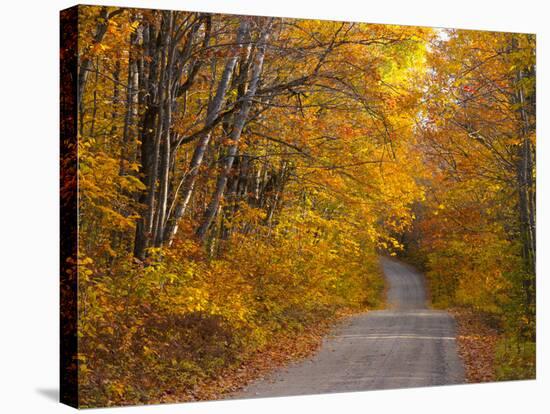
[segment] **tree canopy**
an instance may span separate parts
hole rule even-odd
[[[78,117],[79,251],[73,260],[79,264],[79,378],[84,406],[192,397],[197,386],[228,367],[233,366],[284,332],[296,332],[343,309],[369,309],[381,303],[383,285],[377,261],[378,254],[404,255],[421,264],[428,273],[434,305],[465,305],[497,315],[517,342],[534,342],[535,292],[535,39],[532,35],[341,22],[88,6],[78,8]]]

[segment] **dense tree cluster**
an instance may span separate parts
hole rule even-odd
[[[535,233],[535,128],[536,124],[535,65],[535,36],[521,34],[448,30],[435,42],[428,63],[430,67],[422,111],[418,146],[427,167],[425,181],[427,200],[423,204],[414,237],[416,246],[411,246],[422,258],[431,280],[433,300],[443,305],[454,304],[471,306],[475,309],[495,315],[507,334],[502,354],[503,378],[534,377],[535,305],[535,276],[536,256]]]
[[[166,399],[175,394],[192,399],[193,388],[272,341],[280,332],[297,332],[343,308],[362,309],[378,305],[382,289],[376,254],[399,254],[404,244],[428,267],[435,300],[477,305],[487,312],[504,313],[507,305],[518,311],[508,321],[525,320],[524,339],[533,340],[535,247],[534,242],[534,39],[524,35],[436,30],[414,27],[88,6],[79,8],[78,118],[79,250],[74,262],[79,264],[79,381],[83,406]]]

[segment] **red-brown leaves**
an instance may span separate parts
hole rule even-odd
[[[495,373],[494,358],[496,345],[499,339],[499,334],[496,329],[491,327],[487,318],[470,310],[461,308],[457,308],[452,310],[457,322],[457,342],[459,354],[464,361],[466,378],[467,382],[474,383],[495,381]]]

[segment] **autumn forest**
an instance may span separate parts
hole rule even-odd
[[[75,174],[78,185],[78,251],[66,260],[65,272],[78,271],[78,354],[69,369],[77,371],[81,407],[217,398],[255,375],[258,360],[300,358],[331,323],[343,315],[383,308],[386,288],[378,257],[394,257],[418,267],[426,275],[431,307],[470,313],[496,333],[490,352],[489,381],[535,377],[535,93],[535,35],[510,33],[108,7],[84,6],[62,12],[62,60],[77,62],[76,76],[61,72],[61,82],[74,82],[78,98],[75,104],[77,145],[62,158],[62,171]],[[62,176],[62,199],[77,182]],[[74,56],[67,46],[76,35],[78,48]],[[61,94],[61,105],[71,105],[71,97]],[[69,29],[77,18],[76,32]]]

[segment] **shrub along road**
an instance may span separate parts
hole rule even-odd
[[[239,393],[233,394],[232,398],[267,397],[398,388],[465,383],[463,365],[457,353],[455,323],[453,317],[445,311],[427,309],[424,276],[411,267],[393,259],[382,258],[382,265],[389,285],[388,296],[388,309],[360,314],[350,317],[326,338],[320,351],[310,359],[301,361],[279,370],[252,384]]]

